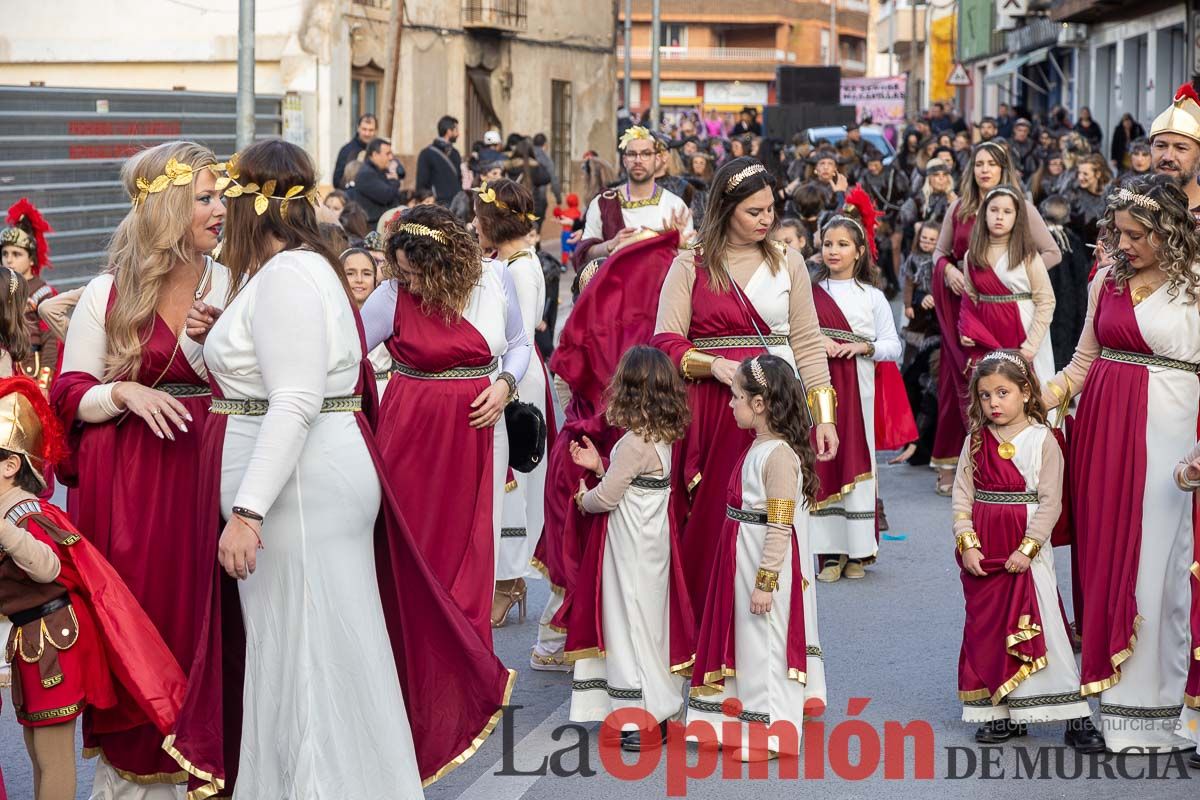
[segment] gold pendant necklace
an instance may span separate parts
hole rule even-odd
[[[1023,428],[1007,440],[1001,438],[1001,442],[997,445],[997,452],[1000,457],[1005,460],[1011,460],[1016,454],[1017,448],[1011,441],[1026,428]],[[999,433],[996,434],[999,438]]]
[[[1145,300],[1155,291],[1148,286],[1142,286],[1132,290],[1132,301],[1134,306],[1138,305]]]

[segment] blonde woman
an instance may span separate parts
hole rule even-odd
[[[121,178],[133,204],[110,242],[108,269],[87,285],[71,318],[60,379],[54,382],[51,401],[69,431],[74,468],[61,478],[73,488],[68,505],[74,520],[120,573],[184,669],[190,668],[199,634],[194,611],[212,569],[196,559],[199,544],[212,533],[199,527],[197,484],[202,471],[201,442],[211,400],[201,346],[182,335],[186,316],[195,301],[221,306],[228,289],[228,272],[206,255],[216,246],[225,212],[215,181],[213,152],[193,142],[168,142],[141,152],[124,164]],[[150,725],[104,735],[90,730],[85,716],[84,744],[102,754],[93,791],[99,796],[176,797],[176,784],[187,777],[161,748],[163,735]]]

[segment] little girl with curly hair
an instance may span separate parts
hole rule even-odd
[[[728,489],[724,524],[713,559],[713,571],[697,644],[687,721],[703,720],[713,727],[719,741],[742,760],[760,760],[799,753],[806,704],[824,708],[826,698],[824,669],[818,635],[814,585],[808,538],[808,510],[818,488],[803,389],[790,364],[777,356],[765,355],[742,361],[735,374],[730,405],[738,427],[756,433],[753,443],[733,472]],[[735,700],[742,712],[730,719],[721,705],[726,700]],[[768,737],[766,725],[751,725],[748,731],[737,721],[772,724]]]
[[[632,751],[642,750],[641,736],[664,736],[666,721],[681,711],[684,676],[694,657],[694,616],[686,591],[672,517],[668,512],[671,498],[672,444],[684,436],[690,421],[686,390],[676,367],[662,351],[648,346],[634,346],[623,355],[610,385],[606,414],[608,424],[626,431],[613,447],[607,466],[589,437],[569,443],[573,463],[596,474],[600,482],[590,489],[581,481],[575,504],[589,522],[582,530],[587,542],[577,581],[567,597],[557,622],[567,622],[567,658],[575,663],[570,719],[577,722],[602,721],[618,709],[640,709],[643,723],[621,731],[621,748]]]

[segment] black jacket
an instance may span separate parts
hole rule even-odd
[[[368,221],[373,228],[383,213],[399,204],[400,181],[389,177],[369,160],[365,160],[357,176],[352,192],[352,198],[362,206],[367,215]]]
[[[344,172],[347,165],[358,158],[360,154],[367,146],[356,136],[339,150],[332,176],[332,181],[335,188],[344,190]]]
[[[419,153],[417,165],[416,188],[432,190],[439,205],[448,206],[452,200],[462,190],[461,169],[461,157],[457,150],[448,142],[442,139],[437,139]]]

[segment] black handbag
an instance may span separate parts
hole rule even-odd
[[[547,428],[545,419],[542,413],[535,405],[514,400],[505,407],[504,414],[509,446],[509,466],[517,472],[528,473],[534,470],[544,459],[547,440]]]

